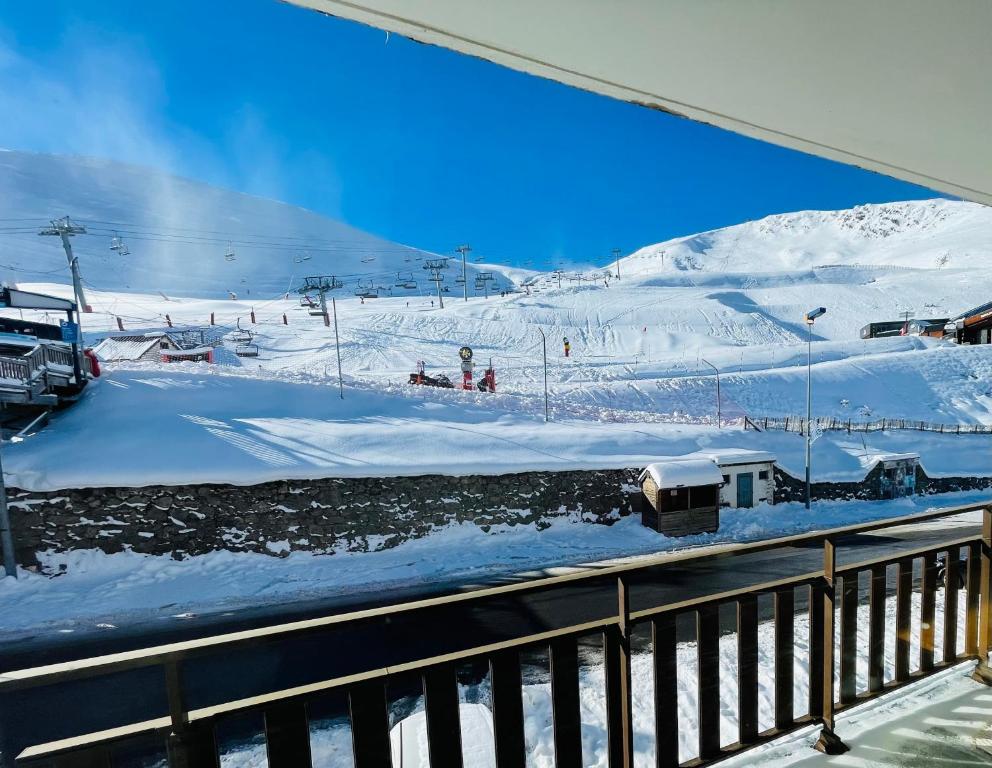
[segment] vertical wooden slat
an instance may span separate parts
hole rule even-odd
[[[454,667],[448,663],[425,669],[422,675],[425,705],[429,759],[431,768],[462,768],[462,757],[457,680]]]
[[[578,660],[577,641],[573,636],[554,640],[550,646],[550,659],[553,717],[553,727],[555,747],[555,768],[582,768],[581,744]]]
[[[715,604],[708,604],[697,609],[697,664],[698,686],[698,727],[699,755],[702,760],[712,760],[720,754],[720,747],[719,622],[719,606]]]
[[[942,659],[944,663],[952,662],[957,659],[958,617],[958,601],[960,570],[960,548],[953,548],[948,551],[945,569],[944,602],[943,653]]]
[[[167,760],[170,768],[219,768],[219,757],[213,720],[208,720],[190,724],[186,710],[181,663],[173,658],[164,665],[166,692],[172,728],[167,738]]]
[[[605,687],[607,738],[607,755],[609,768],[622,768],[623,755],[622,718],[620,654],[620,633],[617,627],[609,626],[603,632],[604,679]]]
[[[355,768],[391,768],[391,759],[388,711],[385,686],[383,682],[374,680],[351,686],[348,695]]]
[[[793,695],[794,673],[794,589],[790,587],[776,591],[774,596],[775,630],[775,727],[779,729],[788,729],[794,723],[794,702]]]
[[[856,697],[857,627],[858,597],[859,599],[858,573],[847,573],[842,580],[842,587],[840,619],[840,703],[845,704],[852,702]]]
[[[677,662],[676,649],[676,619],[674,614],[663,614],[652,621],[652,637],[654,670],[656,756],[656,768],[677,768],[679,763]]]
[[[274,705],[264,711],[264,721],[268,768],[309,768],[311,761],[309,724],[306,703],[293,701]]]
[[[921,603],[921,629],[920,670],[925,673],[931,671],[934,665],[935,629],[935,623],[937,572],[936,554],[931,552],[923,555],[923,573]]]
[[[813,584],[809,588],[809,603],[808,607],[809,629],[809,693],[808,710],[811,718],[820,718],[823,713],[823,690],[824,680],[821,671],[823,667],[823,657],[824,593],[821,585]]]
[[[758,617],[757,596],[752,594],[740,597],[737,603],[738,673],[738,706],[739,740],[741,744],[747,744],[756,740],[758,732]]]
[[[966,579],[966,632],[965,653],[969,656],[975,656],[978,651],[978,628],[980,612],[981,554],[981,543],[972,543],[968,549],[968,559]]]
[[[885,565],[873,565],[870,572],[869,610],[868,673],[868,692],[873,693],[881,691],[884,684],[884,655],[887,570]]]
[[[823,630],[820,642],[822,646],[822,668],[818,670],[811,669],[811,675],[819,674],[822,682],[821,688],[823,693],[821,715],[822,727],[818,738],[814,745],[815,749],[826,754],[835,755],[848,751],[848,747],[840,740],[835,731],[834,684],[834,656],[836,585],[836,548],[833,539],[826,538],[823,544],[823,566],[824,576],[821,587],[823,598]]]
[[[520,658],[516,648],[495,653],[490,660],[494,735],[496,762],[498,768],[524,768],[526,763]]]
[[[911,616],[913,585],[913,560],[899,560],[898,567],[896,601],[896,629],[895,652],[895,681],[899,683],[904,682],[909,679],[910,642],[911,634]]]
[[[181,731],[171,733],[167,740],[167,759],[169,768],[219,768],[220,762],[213,720],[206,720],[186,725]]]
[[[632,699],[631,694],[629,596],[625,578],[621,576],[618,580],[618,624],[605,629],[603,633],[607,715],[608,757],[610,768],[633,768]]]
[[[992,644],[992,589],[992,507],[986,507],[983,511],[980,576],[980,600],[978,646],[977,650],[978,658],[978,665],[974,673],[974,678],[986,684],[992,684],[992,669],[988,662],[989,649]]]

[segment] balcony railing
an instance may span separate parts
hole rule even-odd
[[[978,659],[980,673],[988,673],[992,507],[983,504],[957,507],[701,553],[684,553],[560,576],[0,674],[0,695],[40,693],[84,707],[115,709],[117,720],[98,732],[70,734],[22,750],[18,766],[127,766],[121,756],[138,744],[157,745],[170,768],[219,766],[218,726],[249,711],[262,715],[268,765],[274,768],[311,766],[311,707],[332,693],[346,700],[355,768],[385,768],[392,765],[388,686],[413,679],[423,696],[431,768],[462,767],[457,668],[467,663],[489,670],[495,763],[501,768],[522,768],[526,762],[522,656],[538,651],[548,656],[556,767],[581,766],[580,666],[591,634],[601,643],[609,766],[631,767],[634,747],[632,661],[647,653],[653,679],[655,764],[662,767],[702,766],[809,725],[821,726],[820,748],[837,750],[836,713],[967,659]],[[759,606],[772,602],[774,721],[759,728]],[[694,650],[696,709],[688,718],[678,708],[679,646],[688,625]],[[736,739],[721,738],[721,681],[736,676]],[[134,697],[155,701],[160,715],[133,723],[127,716]],[[794,701],[796,660],[809,669],[808,701]],[[736,665],[721,664],[721,634],[736,636]],[[113,695],[86,698],[86,685],[114,680]],[[926,523],[978,511],[983,522],[954,521],[937,528]],[[685,728],[699,735],[690,754],[679,754]],[[289,657],[306,660],[307,673],[281,665]],[[911,657],[911,627],[919,626],[918,653]],[[797,644],[797,619],[809,641]],[[867,675],[858,680],[858,665],[867,661]],[[650,645],[632,641],[650,631]],[[938,603],[944,608],[942,626],[936,624]],[[39,702],[36,718],[46,718],[46,708]],[[886,640],[895,644],[886,664]],[[128,682],[139,671],[143,684]]]

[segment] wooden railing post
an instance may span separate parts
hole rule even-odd
[[[810,669],[810,675],[820,674],[822,681],[822,726],[820,735],[813,748],[826,754],[835,755],[847,752],[849,748],[839,738],[835,732],[833,671],[834,671],[834,650],[835,622],[836,554],[834,541],[828,538],[824,542],[824,577],[821,586],[823,593],[823,609],[822,636],[810,639],[821,644],[818,656],[823,661],[821,670]]]
[[[629,609],[629,591],[626,577],[622,575],[617,579],[618,601],[618,624],[614,627],[608,627],[604,635],[605,662],[606,668],[607,725],[609,748],[609,768],[633,768],[633,741],[631,675],[631,631]]]
[[[167,740],[167,758],[169,768],[219,768],[219,757],[212,721],[191,725],[188,719],[182,685],[182,675],[178,660],[171,660],[165,663],[166,689],[172,727]]]
[[[979,627],[978,650],[978,664],[973,674],[974,679],[987,685],[992,685],[992,669],[989,665],[989,653],[992,640],[992,616],[990,612],[990,589],[992,589],[992,544],[992,507],[985,507],[983,511],[983,520],[981,550]]]

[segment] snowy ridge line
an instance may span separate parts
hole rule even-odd
[[[907,430],[945,434],[992,434],[992,424],[949,424],[929,422],[920,420],[882,418],[874,421],[864,422],[827,417],[817,417],[812,420],[813,426],[823,430],[857,432],[875,432],[891,430]],[[745,429],[770,430],[780,430],[802,434],[806,433],[806,418],[797,416],[777,417],[763,417],[745,416],[737,422],[742,422]]]
[[[842,656],[834,649],[858,643],[859,605],[851,603],[850,583],[844,581],[844,609],[855,607],[854,622],[844,620],[840,630],[817,634],[796,613],[793,602],[796,588],[809,587],[811,600],[818,595],[833,601],[829,583],[815,581],[830,568],[830,579],[855,571],[858,576],[867,566],[905,564],[907,557],[925,556],[924,565],[936,575],[936,553],[969,545],[969,558],[975,558],[983,541],[981,532],[973,530],[969,536],[931,541],[925,549],[887,550],[877,558],[834,571],[825,561],[823,571],[787,575],[783,573],[763,575],[770,580],[756,584],[742,583],[739,589],[728,589],[725,583],[691,601],[665,601],[653,611],[666,613],[653,653],[672,677],[653,696],[657,722],[676,723],[675,737],[682,743],[688,731],[697,737],[699,765],[707,764],[794,731],[829,715],[848,708],[852,704],[885,695],[900,685],[933,674],[946,667],[979,656],[979,623],[973,609],[973,593],[965,600],[956,599],[962,591],[957,581],[959,562],[957,555],[946,562],[946,587],[940,591],[936,577],[921,580],[921,647],[927,644],[923,627],[933,627],[937,623],[936,598],[943,591],[945,638],[952,637],[955,645],[942,647],[943,659],[938,665],[933,657],[934,634],[930,634],[929,656],[921,649],[919,674],[912,676],[908,673],[910,650],[908,642],[896,647],[895,686],[883,685],[886,670],[884,644],[869,643],[867,685],[859,670],[865,653],[856,654],[857,665],[840,663],[840,691],[830,684],[822,699],[822,711],[814,711],[820,696],[809,695],[813,684],[797,697],[792,673],[788,675],[791,685],[774,688],[775,729],[758,729],[761,693],[770,690],[760,679],[768,670],[744,677],[739,668],[744,664],[759,668],[758,601],[737,604],[751,629],[745,641],[738,626],[739,653],[744,657],[730,664],[722,658],[719,607],[739,597],[754,596],[773,588],[778,592],[793,589],[774,618],[775,638],[784,626],[789,643],[788,653],[774,653],[776,682],[786,663],[794,674],[797,662],[809,661],[802,681],[820,680],[834,671]],[[395,658],[376,659],[381,666],[364,670],[360,660],[352,659],[337,669],[335,678],[299,683],[286,689],[256,693],[197,710],[173,709],[172,716],[195,722],[213,738],[214,717],[237,712],[264,711],[280,706],[289,697],[319,696],[334,688],[343,688],[348,695],[359,695],[359,688],[378,697],[392,675],[423,670],[426,690],[430,673],[454,674],[451,664],[471,659],[493,661],[497,653],[522,650],[549,639],[557,639],[551,650],[551,672],[555,689],[563,685],[568,697],[579,695],[579,637],[618,624],[625,644],[631,643],[631,621],[635,618],[622,598],[618,609],[611,581],[597,585],[606,575],[643,571],[645,564],[610,567],[598,572],[556,577],[526,584],[497,587],[465,595],[457,594],[382,608],[199,639],[159,647],[11,672],[0,676],[0,688],[20,689],[40,685],[50,685],[150,666],[163,666],[173,669],[192,653],[198,655],[209,647],[223,653],[226,637],[241,647],[270,642],[273,637],[292,627],[293,631],[319,629],[359,615],[355,632],[368,632],[373,640],[379,632],[414,632],[416,617],[400,615],[413,609],[447,606],[493,594],[500,596],[554,583],[581,582],[578,592],[571,596],[576,601],[610,599],[610,612],[600,616],[601,606],[572,620],[559,616],[562,627],[548,615],[536,634],[530,625],[521,625],[515,633],[500,627],[497,642],[486,642],[492,635],[475,636],[472,649],[450,644],[450,633],[445,633],[444,653],[417,659],[430,648],[413,655],[394,651]],[[38,759],[58,753],[67,755],[120,739],[122,735],[146,738],[164,728],[163,720],[152,720],[30,747],[20,757]],[[820,532],[813,536],[787,537],[750,548],[755,552],[804,539],[832,540],[854,529],[864,532],[946,517],[983,508],[986,531],[992,511],[982,505],[967,505]],[[692,657],[681,661],[675,628],[677,615],[696,612],[695,684],[688,691],[696,695],[695,717],[680,707],[677,678],[692,673]],[[606,690],[607,711],[612,711],[618,689],[629,691],[633,684],[654,678],[654,673],[637,672],[620,663],[621,643],[605,643],[604,670],[619,669],[627,684],[597,683],[597,690]],[[715,684],[721,674],[737,684],[753,686],[753,695],[740,696],[736,714],[738,741],[723,738],[720,685]],[[459,701],[425,695],[429,717],[458,718]],[[352,708],[352,728],[377,728],[373,718],[380,715]],[[182,675],[169,675],[168,697],[170,702],[184,702]],[[524,693],[519,668],[511,669],[512,675],[501,676],[500,687],[507,683],[513,696]],[[437,758],[454,759],[460,746],[457,739],[432,746]],[[873,627],[880,608],[883,627],[888,602],[884,591],[880,602],[873,596],[868,618]],[[635,725],[629,717],[618,722],[608,717],[609,730],[619,726],[629,744],[633,742]],[[897,602],[916,601],[911,586],[908,595],[900,584]],[[720,553],[672,560],[701,559],[726,556],[734,547]],[[356,764],[362,765],[368,755],[357,742]],[[526,739],[520,727],[512,740],[524,747]],[[369,623],[372,616],[391,618],[394,623]],[[809,699],[809,717],[800,711],[805,697]],[[421,621],[441,620],[444,615],[428,614]],[[967,562],[967,573],[977,573],[975,561]],[[558,595],[553,604],[561,606],[569,595]],[[299,738],[310,739],[308,721]],[[967,621],[961,622],[961,610],[969,605]],[[556,676],[555,667],[571,670],[564,676]],[[618,589],[623,599],[624,583],[621,576]],[[472,609],[486,611],[485,603]],[[974,581],[968,580],[968,590],[974,589]],[[833,547],[825,547],[825,553],[833,554]],[[576,716],[575,731],[582,725]],[[570,746],[581,749],[577,739]],[[216,738],[211,739],[216,756]],[[693,745],[680,743],[681,750]],[[642,661],[650,656],[638,653]],[[857,588],[852,597],[859,601]],[[523,601],[517,608],[527,610]],[[802,635],[796,638],[797,625]]]

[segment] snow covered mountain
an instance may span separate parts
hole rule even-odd
[[[217,298],[231,293],[263,299],[296,289],[305,275],[334,274],[347,283],[343,292],[352,295],[361,288],[377,286],[381,295],[416,296],[435,288],[427,279],[424,261],[438,255],[385,240],[343,223],[288,204],[239,193],[146,168],[98,159],[0,150],[0,278],[11,281],[69,281],[66,260],[58,238],[37,236],[37,231],[52,219],[69,215],[88,230],[73,240],[84,278],[94,289]],[[454,261],[444,283],[454,295],[462,292],[456,278]],[[123,239],[129,253],[110,249],[116,235]],[[472,294],[477,266],[471,266],[468,278]],[[502,274],[497,282],[508,283]]]
[[[642,276],[683,272],[758,273],[808,270],[817,266],[862,265],[935,269],[992,266],[992,209],[973,203],[936,199],[861,206],[839,211],[805,211],[769,216],[763,219],[675,239],[642,248],[621,261],[621,275]]]

